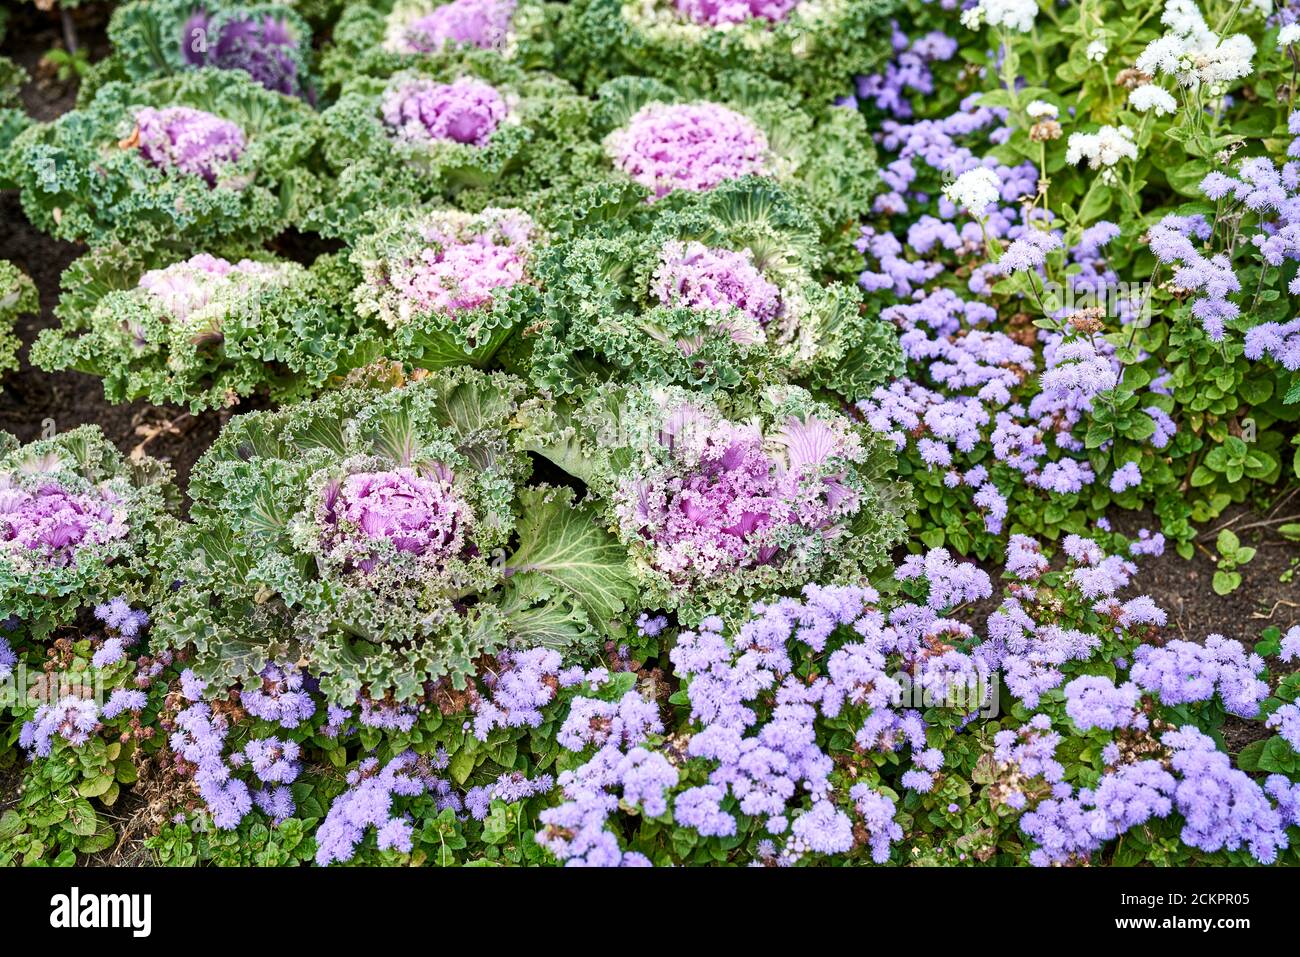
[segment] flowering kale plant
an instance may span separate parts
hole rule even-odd
[[[125,78],[138,81],[201,67],[243,71],[267,89],[291,96],[308,96],[311,89],[308,69],[311,53],[311,31],[301,16],[289,6],[270,4],[196,3],[192,0],[134,0],[116,8],[109,30],[115,56],[95,70],[101,78],[119,70]]]
[[[338,178],[309,222],[328,235],[352,235],[365,214],[378,205],[395,208],[432,200],[453,200],[463,208],[510,205],[531,206],[549,190],[570,191],[599,160],[599,148],[589,134],[590,106],[564,82],[545,74],[524,72],[486,51],[468,51],[457,57],[434,61],[382,78],[359,76],[347,82],[337,102],[322,114],[325,160]]]
[[[347,364],[358,344],[347,335],[346,313],[334,299],[335,278],[340,271],[332,257],[322,257],[311,269],[256,252],[254,258],[203,253],[177,259],[153,254],[144,262],[119,247],[102,247],[70,268],[64,280],[66,292],[59,306],[63,327],[43,331],[33,348],[33,363],[51,370],[70,368],[102,377],[107,398],[119,402],[140,398],[189,405],[193,410],[230,405],[260,390],[283,402],[318,389],[330,375]]]
[[[62,239],[100,243],[116,240],[141,248],[177,241],[199,244],[234,238],[245,241],[274,234],[298,217],[312,196],[316,178],[304,166],[315,145],[315,116],[300,102],[269,91],[239,71],[203,69],[170,78],[138,83],[112,82],[99,89],[90,102],[48,124],[30,127],[13,142],[5,161],[6,172],[21,186],[24,211],[33,222]]]
[[[741,0],[732,3],[715,0],[581,0],[573,4],[568,24],[573,36],[571,48],[564,50],[573,70],[580,71],[589,85],[622,72],[662,77],[702,92],[710,90],[724,71],[741,68],[786,82],[813,101],[829,101],[840,92],[846,76],[862,72],[877,62],[887,50],[885,26],[894,0]]]
[[[1300,0],[283,0],[127,0],[111,18],[107,59],[66,53],[81,81],[76,108],[44,122],[23,104],[57,112],[43,87],[0,59],[0,179],[35,229],[87,246],[48,289],[50,247],[14,223],[0,265],[0,413],[29,444],[0,432],[0,779],[0,865],[135,860],[184,865],[1300,866],[1300,621],[1287,591],[1300,565]],[[76,373],[95,375],[123,414],[59,433],[99,411]],[[57,322],[32,329],[39,291]]]
[[[333,42],[323,57],[322,70],[335,85],[355,75],[388,76],[419,63],[454,57],[464,50],[483,50],[526,67],[545,69],[555,63],[554,49],[564,7],[536,0],[365,0],[347,5],[334,28]]]
[[[679,93],[658,79],[629,76],[618,77],[600,87],[593,124],[602,141],[607,167],[615,181],[630,181],[644,188],[652,204],[675,192],[707,192],[727,182],[755,175],[774,179],[809,207],[824,230],[837,230],[862,209],[875,187],[874,157],[862,134],[861,118],[851,110],[836,108],[809,109],[783,85],[751,73],[733,71],[718,75],[716,90],[705,99]]]
[[[807,213],[769,184],[750,176],[703,193],[683,192],[651,205],[635,204],[625,216],[586,230],[542,254],[538,268],[544,288],[544,317],[526,331],[533,379],[540,385],[561,394],[618,373],[709,388],[798,380],[854,398],[899,371],[901,357],[891,328],[863,311],[860,297],[852,285],[819,283],[815,223]]]
[[[521,209],[488,208],[476,214],[444,209],[403,210],[386,213],[373,232],[356,240],[349,258],[362,275],[351,296],[358,316],[376,318],[387,332],[383,347],[389,357],[401,357],[428,369],[468,362],[485,365],[528,312],[531,298],[523,293],[533,284],[532,264],[545,237],[535,222]]]
[[[509,431],[523,384],[508,377],[460,369],[423,376],[397,388],[351,387],[281,412],[252,414],[235,420],[200,463],[190,485],[194,523],[176,548],[174,575],[181,582],[160,607],[157,635],[173,648],[197,647],[196,672],[225,682],[258,673],[268,661],[307,661],[331,698],[352,703],[361,692],[378,701],[411,698],[428,682],[447,677],[459,688],[478,656],[531,640],[577,651],[611,629],[631,590],[620,548],[595,522],[592,507],[575,507],[564,490],[524,487],[529,461],[512,447]]]
[[[644,607],[677,609],[690,622],[711,607],[739,613],[757,596],[797,581],[839,582],[863,576],[883,562],[888,548],[898,540],[907,503],[906,491],[885,478],[891,459],[883,444],[847,418],[795,386],[769,387],[748,401],[666,386],[593,390],[584,404],[569,412],[539,405],[527,412],[527,444],[594,488],[629,555]]]
[[[156,573],[164,547],[175,535],[175,522],[170,515],[170,471],[150,458],[127,463],[96,427],[85,426],[54,437],[20,445],[6,433],[0,433],[0,607],[5,613],[6,628],[41,636],[74,616],[79,609],[125,589],[134,594],[147,594],[160,583]]]

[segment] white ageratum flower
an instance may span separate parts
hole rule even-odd
[[[1059,116],[1059,111],[1057,107],[1045,101],[1039,100],[1035,100],[1030,102],[1026,108],[1027,115],[1036,120],[1046,119],[1055,119]]]
[[[1086,158],[1090,169],[1108,170],[1125,158],[1136,161],[1137,149],[1132,131],[1128,127],[1103,126],[1094,133],[1074,133],[1070,135],[1067,146],[1066,162],[1073,166]]]
[[[1085,53],[1087,59],[1093,62],[1103,62],[1109,50],[1105,41],[1100,39],[1090,42],[1086,48]]]
[[[1038,11],[1038,0],[981,0],[977,5],[964,11],[961,16],[961,23],[970,29],[977,29],[986,22],[990,26],[1002,26],[1022,32],[1029,32],[1033,27]]]
[[[1279,50],[1294,44],[1300,40],[1300,23],[1294,23],[1283,26],[1279,32],[1277,41]]]
[[[1157,116],[1170,115],[1177,111],[1177,103],[1171,94],[1156,84],[1146,84],[1133,90],[1129,97],[1129,104],[1137,112],[1146,112],[1152,109]]]
[[[943,193],[953,204],[964,208],[974,216],[981,217],[988,207],[997,202],[1000,197],[1001,184],[998,176],[993,170],[986,167],[977,167],[963,173],[952,183],[944,187]]]
[[[1150,43],[1136,61],[1137,69],[1149,74],[1162,73],[1175,76],[1181,85],[1193,89],[1205,83],[1217,96],[1227,84],[1251,75],[1255,44],[1244,33],[1222,38],[1208,26],[1195,3],[1190,0],[1169,0],[1161,20],[1170,31]]]

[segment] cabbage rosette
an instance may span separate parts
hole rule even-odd
[[[534,209],[543,194],[566,194],[596,173],[601,163],[600,148],[590,133],[590,103],[562,81],[543,73],[528,73],[478,50],[458,57],[427,63],[386,78],[358,77],[346,84],[337,102],[322,114],[324,159],[337,178],[309,225],[328,236],[351,237],[374,208],[399,208],[437,200],[470,210],[512,205]]]
[[[901,355],[893,328],[865,314],[857,287],[817,281],[816,223],[775,185],[752,177],[720,185],[712,192],[675,194],[675,201],[638,206],[630,217],[585,230],[543,254],[539,266],[544,288],[544,317],[526,333],[532,377],[539,386],[564,395],[606,378],[627,378],[713,389],[795,380],[839,390],[852,399],[901,370]]]
[[[607,178],[641,186],[652,204],[678,192],[707,192],[729,182],[753,176],[773,179],[810,209],[824,232],[838,234],[868,205],[878,183],[872,142],[861,113],[831,106],[814,111],[800,102],[785,85],[752,74],[734,71],[718,76],[716,92],[704,98],[681,93],[657,80],[624,75],[600,87],[594,123],[604,149]]]
[[[62,325],[41,332],[31,351],[34,364],[50,371],[72,369],[102,378],[106,398],[115,403],[138,400],[186,405],[193,411],[230,406],[251,395],[263,394],[280,403],[315,394],[334,373],[350,368],[351,356],[368,337],[342,301],[346,293],[337,280],[347,271],[335,256],[321,256],[310,268],[257,250],[181,255],[171,252],[140,256],[124,248],[108,246],[96,250],[74,263],[63,276],[64,294],[57,309]]]
[[[627,549],[644,608],[674,609],[685,623],[710,613],[741,615],[753,600],[810,582],[823,584],[859,581],[888,559],[889,549],[904,538],[907,488],[886,478],[894,462],[886,445],[844,416],[798,387],[771,387],[756,395],[703,394],[672,386],[610,387],[592,391],[581,405],[569,408],[541,397],[526,408],[523,444],[579,479],[599,495],[607,522]]]
[[[21,446],[10,434],[0,432],[0,627],[41,639],[53,629],[72,620],[80,608],[123,595],[134,600],[164,584],[157,574],[164,543],[175,536],[177,524],[171,513],[176,498],[169,468],[147,457],[127,462],[96,426],[84,426]]]
[[[427,374],[393,389],[355,385],[279,412],[253,413],[233,420],[196,468],[190,484],[193,525],[174,552],[175,577],[183,581],[156,615],[156,630],[171,647],[196,646],[195,670],[224,681],[251,678],[270,661],[302,661],[332,699],[350,704],[361,691],[373,698],[409,699],[443,677],[461,687],[481,656],[513,645],[588,648],[607,632],[632,592],[622,550],[586,505],[575,506],[567,490],[522,487],[531,466],[509,435],[523,386],[516,378],[463,368]]]
[[[89,103],[49,123],[32,126],[17,137],[5,159],[6,172],[19,184],[24,212],[35,226],[58,238],[97,245],[116,240],[143,249],[169,243],[199,246],[237,237],[244,243],[271,236],[297,220],[317,185],[307,160],[316,143],[315,114],[303,102],[269,91],[241,72],[205,68],[175,77],[138,83],[112,82],[99,89]]]

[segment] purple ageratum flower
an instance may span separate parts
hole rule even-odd
[[[1232,768],[1228,755],[1218,750],[1212,739],[1191,724],[1162,735],[1161,742],[1172,750],[1171,766],[1180,779],[1173,796],[1174,806],[1186,821],[1180,837],[1186,845],[1212,853],[1221,849],[1234,850],[1245,846],[1260,863],[1273,864],[1278,850],[1287,846],[1286,824],[1259,784],[1239,769]]]
[[[315,517],[322,530],[322,543],[329,554],[349,567],[368,573],[377,566],[383,545],[389,545],[398,553],[415,556],[436,567],[461,554],[466,545],[465,531],[474,519],[468,505],[453,486],[450,472],[440,467],[442,474],[421,474],[408,467],[384,472],[358,472],[326,485]]]
[[[1281,640],[1278,656],[1281,661],[1288,662],[1300,659],[1300,624],[1288,630]]]
[[[863,782],[853,785],[849,792],[868,832],[873,863],[884,864],[889,860],[891,844],[902,839],[904,835],[902,827],[895,819],[896,805],[892,799]]]
[[[7,639],[0,635],[0,681],[4,681],[12,676],[13,670],[17,663],[17,655],[13,650]]]
[[[282,728],[291,729],[312,717],[317,707],[310,694],[303,686],[305,671],[293,665],[268,664],[261,672],[259,684],[241,689],[240,704],[251,716],[279,724]]]
[[[1266,357],[1271,357],[1290,372],[1300,371],[1300,319],[1294,319],[1284,323],[1267,322],[1256,326],[1246,331],[1244,353],[1247,358],[1257,361]]]
[[[1064,686],[1066,702],[1066,713],[1080,731],[1086,731],[1096,728],[1107,730],[1132,727],[1145,727],[1147,721],[1136,710],[1141,691],[1131,681],[1117,687],[1110,679],[1102,676],[1086,675],[1075,679]]]
[[[1267,719],[1266,726],[1277,729],[1280,736],[1296,751],[1300,752],[1300,706],[1292,703],[1283,705]]]
[[[123,538],[128,532],[126,517],[118,506],[120,501],[107,489],[82,493],[68,491],[56,482],[47,481],[30,490],[13,485],[10,477],[0,476],[0,561],[28,567],[37,566],[65,567],[73,563],[80,548],[100,545]]]
[[[764,326],[777,316],[781,307],[780,293],[776,285],[767,280],[753,263],[751,250],[737,251],[707,247],[696,241],[685,243],[674,241],[664,244],[659,265],[653,276],[650,293],[666,305],[683,306],[694,309],[736,309]]]
[[[51,753],[55,737],[61,737],[75,748],[86,743],[99,724],[99,710],[94,701],[69,694],[54,704],[41,704],[32,719],[24,724],[20,731],[18,745],[40,757],[47,757]]]
[[[720,105],[706,102],[672,105],[655,102],[642,107],[625,126],[611,134],[606,141],[606,147],[616,167],[653,193],[652,199],[661,198],[674,190],[707,191],[726,181],[769,172],[770,162],[768,139],[762,130],[747,117]]]
[[[678,12],[695,23],[711,26],[742,23],[754,19],[762,19],[773,22],[783,21],[800,0],[674,0]]]
[[[142,158],[156,168],[202,177],[209,186],[215,186],[220,168],[238,160],[243,153],[246,143],[243,131],[235,124],[211,113],[188,107],[174,106],[161,109],[146,107],[135,113],[138,145]]]
[[[690,442],[677,442],[673,449],[674,466],[625,485],[616,496],[616,507],[625,536],[640,539],[650,547],[653,566],[674,580],[699,579],[774,562],[793,534],[794,539],[827,534],[838,518],[857,509],[858,496],[835,477],[821,474],[824,462],[843,451],[844,438],[829,426],[815,419],[791,419],[774,439],[787,450],[783,457],[770,451],[759,428],[722,421],[703,425]]]
[[[450,46],[468,46],[484,49],[500,46],[508,33],[516,6],[515,0],[453,0],[436,7],[430,12],[407,22],[398,40],[391,45],[399,52],[420,53],[438,53]]]
[[[1156,693],[1165,705],[1172,707],[1182,704],[1209,700],[1217,692],[1226,710],[1241,717],[1254,717],[1258,712],[1259,706],[1269,693],[1269,685],[1257,677],[1265,664],[1258,655],[1248,653],[1240,642],[1211,634],[1204,645],[1175,639],[1160,648],[1144,645],[1136,647],[1130,676],[1135,683],[1146,691]]]
[[[132,609],[124,597],[118,597],[93,609],[95,617],[117,633],[122,639],[133,640],[138,636],[140,629],[148,625],[150,620],[147,611]]]
[[[389,90],[383,97],[380,109],[383,121],[400,141],[417,144],[451,142],[477,147],[485,146],[509,112],[505,99],[490,85],[471,77],[463,77],[450,84],[441,84],[425,79],[407,81]]]
[[[247,16],[231,19],[222,23],[216,36],[211,35],[209,15],[200,9],[186,21],[181,42],[182,53],[187,62],[196,67],[209,66],[225,70],[242,70],[267,89],[290,95],[297,95],[300,91],[297,54],[299,44],[286,21],[270,16]]]
[[[1139,467],[1136,462],[1131,461],[1126,463],[1112,473],[1109,483],[1110,490],[1115,493],[1121,493],[1128,489],[1139,486],[1142,481],[1142,475]]]

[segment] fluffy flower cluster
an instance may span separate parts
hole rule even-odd
[[[666,792],[678,783],[678,772],[662,754],[644,747],[649,736],[664,731],[655,705],[630,690],[615,702],[582,696],[575,698],[557,740],[566,748],[579,753],[590,747],[597,749],[585,763],[560,775],[557,782],[565,801],[542,812],[536,841],[569,866],[647,866],[650,862],[642,853],[623,851],[615,835],[605,826],[609,818],[620,806],[638,807],[646,817],[660,817],[668,812]]]
[[[1150,43],[1135,61],[1138,69],[1153,76],[1161,74],[1173,76],[1180,86],[1196,89],[1203,85],[1208,87],[1212,95],[1219,95],[1229,83],[1250,75],[1256,47],[1245,33],[1222,37],[1210,29],[1194,0],[1167,0],[1161,21],[1169,31]]]
[[[124,143],[139,149],[142,158],[154,167],[200,177],[210,186],[214,186],[222,169],[240,158],[246,146],[244,132],[234,123],[208,112],[188,107],[174,106],[161,109],[146,106],[135,114],[136,131]]]
[[[1140,688],[1158,695],[1164,705],[1171,706],[1208,700],[1217,694],[1227,711],[1243,717],[1252,717],[1258,714],[1260,704],[1269,696],[1269,685],[1257,677],[1264,668],[1263,658],[1255,654],[1249,654],[1240,642],[1212,633],[1203,644],[1174,639],[1162,647],[1140,646],[1135,650],[1131,678]]]
[[[650,103],[633,115],[626,126],[609,135],[606,147],[616,167],[660,198],[675,190],[707,191],[726,181],[769,172],[772,163],[767,138],[763,131],[746,116],[719,104],[703,102],[690,104]]]
[[[378,758],[368,758],[347,775],[348,788],[334,800],[316,835],[317,845],[316,862],[321,865],[351,860],[369,828],[374,828],[379,849],[409,852],[413,845],[413,816],[395,812],[394,805],[398,799],[412,799],[427,794],[432,798],[438,811],[451,807],[457,814],[463,810],[463,800],[452,788],[448,780],[435,774],[428,758],[406,750],[381,766]]]
[[[38,757],[49,757],[57,737],[74,747],[85,744],[99,727],[100,709],[92,699],[70,694],[53,704],[43,704],[39,706],[33,718],[23,724],[19,734],[18,744]]]

